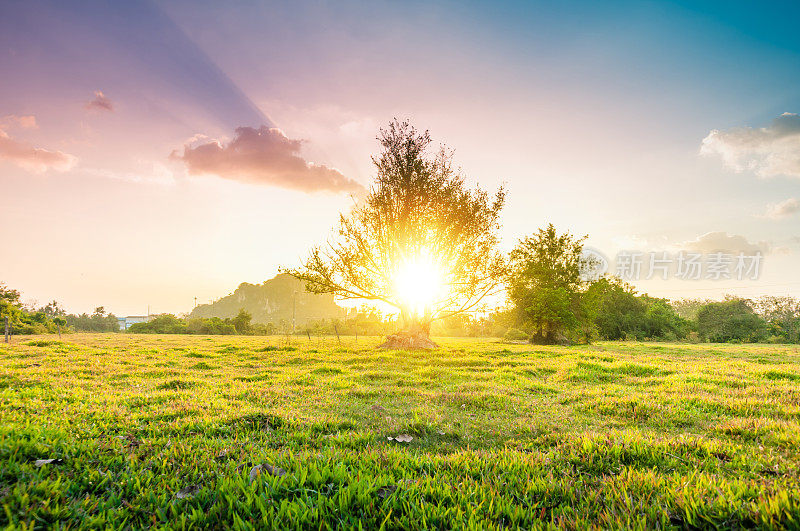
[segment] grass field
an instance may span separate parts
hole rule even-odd
[[[148,336],[72,334],[57,342],[53,337],[14,338],[13,345],[0,345],[0,524],[21,528],[82,527],[350,528],[586,528],[800,528],[800,350],[795,346],[610,343],[573,347],[539,347],[470,339],[443,339],[435,352],[398,352],[375,350],[379,338],[292,340],[256,337]],[[386,439],[409,434],[410,443]]]

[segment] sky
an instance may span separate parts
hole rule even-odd
[[[90,311],[101,305],[118,315],[184,311],[232,292],[240,282],[260,283],[299,261],[330,234],[338,218],[370,184],[378,129],[395,117],[408,120],[451,149],[470,184],[493,190],[505,182],[509,198],[502,219],[502,248],[509,251],[520,238],[551,222],[560,230],[588,236],[587,245],[609,259],[610,272],[624,273],[639,290],[672,299],[800,294],[800,88],[800,3],[757,2],[312,2],[110,1],[60,2],[4,0],[0,8],[0,282],[21,291],[27,302],[57,300],[70,312]],[[757,269],[739,279],[732,263],[729,278],[708,275],[714,252],[740,257],[760,256]],[[677,255],[702,254],[706,267],[700,279],[677,278]],[[666,251],[672,270],[646,280],[651,252],[661,259]],[[641,277],[619,265],[641,259]]]

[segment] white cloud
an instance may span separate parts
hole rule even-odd
[[[790,217],[799,212],[800,212],[800,201],[796,198],[789,198],[782,202],[768,205],[766,212],[762,217],[773,219],[781,219]]]
[[[752,171],[761,177],[770,177],[782,175],[800,178],[800,115],[793,113],[784,113],[773,121],[770,126],[759,128],[741,127],[722,131],[713,129],[703,141],[700,151],[702,155],[715,155],[721,157],[725,165],[737,172]]]
[[[729,235],[725,232],[709,232],[698,237],[694,240],[684,242],[678,246],[682,249],[703,253],[724,252],[736,254],[736,253],[753,254],[757,252],[764,254],[770,251],[770,247],[769,243],[765,241],[761,241],[754,243],[748,241],[744,236],[738,235]]]
[[[82,171],[90,175],[111,179],[137,183],[155,184],[165,186],[175,185],[177,181],[174,173],[167,167],[159,162],[155,162],[138,160],[133,171],[116,171],[107,169],[91,168],[82,168]]]

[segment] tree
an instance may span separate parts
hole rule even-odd
[[[643,295],[641,298],[644,302],[646,307],[643,324],[645,334],[643,338],[658,339],[673,339],[684,338],[690,329],[690,323],[686,320],[679,316],[668,300]]]
[[[766,322],[769,333],[777,340],[794,343],[800,342],[800,301],[790,296],[764,296],[755,301],[754,306],[756,311],[763,317]]]
[[[175,334],[182,334],[187,333],[187,325],[185,321],[171,314],[162,314],[153,318],[147,322],[135,323],[129,327],[128,332],[133,333]]]
[[[235,329],[238,334],[246,334],[250,333],[252,327],[251,324],[252,315],[242,308],[233,320],[233,325]]]
[[[684,319],[692,321],[696,321],[699,310],[704,306],[715,301],[708,299],[687,299],[685,298],[671,303],[677,314]]]
[[[766,330],[765,322],[753,309],[749,300],[738,298],[728,298],[724,301],[710,303],[704,306],[698,311],[697,318],[698,333],[702,339],[714,342],[756,342],[764,338]]]
[[[549,225],[535,234],[521,240],[511,254],[511,273],[509,279],[509,298],[516,308],[520,320],[533,328],[532,343],[552,344],[565,341],[565,332],[576,327],[579,323],[580,307],[580,293],[585,284],[581,275],[588,265],[583,255],[583,243],[587,237],[576,238],[569,233],[559,235],[553,225]]]
[[[586,291],[587,306],[591,307],[591,318],[595,326],[597,335],[604,339],[614,340],[643,337],[644,332],[642,323],[646,308],[646,304],[637,296],[634,288],[617,277],[603,277],[592,283]]]
[[[0,319],[8,317],[10,329],[19,334],[39,334],[55,332],[55,326],[43,310],[36,311],[27,307],[21,303],[21,296],[18,290],[10,289],[0,282]]]
[[[387,338],[386,347],[436,347],[429,338],[431,321],[475,309],[485,297],[498,287],[505,272],[504,258],[497,250],[500,211],[506,198],[502,186],[493,197],[479,188],[471,189],[466,186],[463,175],[452,166],[452,153],[442,148],[434,154],[429,153],[431,139],[428,131],[420,133],[408,123],[395,120],[377,136],[383,151],[372,159],[376,170],[376,178],[366,197],[355,206],[349,215],[341,215],[337,233],[323,246],[314,248],[301,267],[286,271],[306,282],[309,290],[319,293],[332,293],[341,298],[380,301],[399,309],[403,330]]]
[[[591,317],[596,333],[600,338],[612,340],[637,339],[675,339],[685,337],[691,324],[677,314],[675,309],[667,300],[644,295],[637,295],[634,288],[617,277],[605,276],[591,283],[584,295],[587,306],[591,307]]]
[[[55,317],[52,319],[54,324],[58,327],[57,328],[59,339],[61,339],[61,331],[62,327],[66,325],[66,320],[62,317],[58,316],[60,317]]]
[[[0,282],[0,304],[12,306],[10,305],[20,306],[20,299],[21,295],[19,291],[9,288],[4,284]]]
[[[39,310],[44,312],[47,316],[51,318],[61,316],[63,316],[67,313],[61,307],[59,303],[55,299]]]

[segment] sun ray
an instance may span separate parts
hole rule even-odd
[[[415,315],[419,317],[431,313],[433,304],[442,297],[444,289],[444,281],[440,266],[430,254],[423,252],[413,257],[409,257],[400,264],[394,276],[394,289],[396,297]]]

